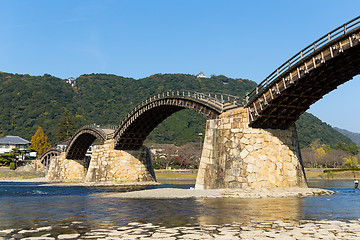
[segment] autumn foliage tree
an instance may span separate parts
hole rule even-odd
[[[38,154],[40,155],[45,152],[45,151],[51,147],[51,145],[49,141],[42,128],[39,125],[39,127],[34,135],[31,139],[31,148],[37,151]]]

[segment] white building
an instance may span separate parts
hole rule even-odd
[[[202,72],[201,72],[197,75],[195,76],[198,78],[206,78],[206,75]]]
[[[77,86],[76,85],[76,80],[72,77],[71,77],[67,79],[66,82],[67,83],[71,85],[73,87]]]
[[[6,154],[10,153],[12,149],[17,148],[21,150],[29,149],[30,143],[30,142],[20,137],[16,136],[6,136],[2,138],[0,138],[0,154]]]

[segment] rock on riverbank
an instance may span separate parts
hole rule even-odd
[[[125,226],[115,226],[108,229],[88,229],[84,231],[81,222],[76,222],[77,228],[72,228],[71,232],[60,232],[58,228],[55,232],[53,226],[41,227],[27,230],[17,229],[10,229],[0,230],[0,239],[25,239],[29,240],[42,239],[124,239],[166,239],[170,240],[183,239],[287,239],[291,240],[300,239],[360,239],[360,221],[356,220],[348,222],[336,221],[324,221],[302,221],[294,223],[289,223],[281,221],[264,222],[237,223],[222,225],[208,225],[169,227],[160,226],[149,223],[138,223],[134,222],[130,223]],[[61,229],[68,229],[69,226],[62,226]]]

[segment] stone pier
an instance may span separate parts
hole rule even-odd
[[[52,158],[46,178],[50,181],[77,182],[104,182],[127,183],[154,182],[156,181],[155,175],[151,159],[151,155],[149,151],[146,147],[143,147],[139,150],[129,151],[115,150],[113,144],[113,140],[108,140],[102,145],[96,145],[93,147],[93,151],[89,165],[85,160],[74,160],[66,159],[64,151],[58,156]]]
[[[54,181],[75,182],[83,182],[87,172],[86,163],[85,159],[81,160],[74,160],[66,159],[65,152],[63,152],[58,156],[53,156],[51,159],[49,168],[47,173],[46,178],[49,181]]]
[[[240,108],[235,110],[224,113],[217,119],[208,120],[207,123],[202,154],[195,189],[202,189],[231,188],[256,188],[287,187],[307,187],[305,175],[301,157],[295,124],[287,130],[263,129],[252,128],[248,126],[248,116],[246,108]]]
[[[143,147],[139,150],[129,151],[115,150],[113,140],[108,140],[102,145],[98,145],[94,146],[89,168],[84,182],[119,182],[123,183],[136,182],[151,182],[156,180],[149,150],[145,147]]]

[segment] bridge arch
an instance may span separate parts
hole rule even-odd
[[[70,140],[69,144],[66,149],[66,158],[68,159],[77,160],[81,160],[85,158],[85,155],[87,151],[94,141],[97,139],[102,143],[104,143],[108,138],[108,134],[101,128],[95,125],[86,125],[77,130]]]
[[[49,168],[50,164],[52,158],[56,156],[59,156],[61,152],[62,151],[55,147],[54,147],[47,149],[40,157],[40,161],[43,165],[46,170]]]
[[[131,150],[135,150],[140,148],[146,138],[154,128],[171,115],[183,109],[190,109],[212,119],[216,118],[224,111],[241,106],[245,103],[239,98],[234,96],[221,94],[203,93],[188,91],[170,91],[153,96],[149,99],[142,102],[131,111],[123,120],[114,134],[114,149]]]
[[[355,76],[360,74],[360,16],[359,16],[328,33],[299,52],[275,70],[248,95],[246,105],[249,116],[249,126],[253,127],[264,128],[285,129],[291,126],[311,105],[319,100],[325,95],[335,89],[340,85],[350,80]]]

